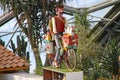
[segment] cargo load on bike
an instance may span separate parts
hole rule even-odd
[[[62,38],[64,47],[70,48],[77,49],[78,42],[78,38],[77,34],[72,35],[72,36],[68,34],[64,34]]]

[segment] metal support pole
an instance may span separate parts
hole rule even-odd
[[[113,1],[109,1],[105,3],[98,6],[96,4],[95,8],[94,6],[90,7],[87,11],[88,11],[88,13],[94,12],[107,7],[117,4],[120,4],[120,0],[111,0]]]
[[[115,18],[116,18],[120,15],[120,11],[107,23],[95,36],[94,36],[93,40],[101,33],[105,30],[105,28],[111,24]]]
[[[14,15],[13,11],[9,11],[11,12],[8,12],[4,14],[1,16],[0,17],[0,27],[4,24],[10,20],[14,17]]]
[[[89,13],[91,13],[97,11],[101,9],[103,9],[110,6],[118,4],[120,4],[120,0],[113,0],[106,2],[100,5],[100,4],[93,6],[85,10]],[[82,10],[71,7],[67,6],[63,7],[65,8],[65,11],[72,13],[77,13],[75,12],[79,13],[82,13],[84,11]]]
[[[91,7],[85,10],[89,13],[94,12],[107,7],[117,4],[120,4],[120,0],[111,0],[113,1],[109,1],[103,4],[97,6],[96,4],[95,7]],[[11,11],[9,12],[5,15],[1,17],[0,18],[0,26],[1,26],[5,23],[12,19],[14,16],[14,15],[13,11]],[[64,6],[65,12],[69,12],[73,14],[74,13],[83,13],[84,11],[82,8],[81,10],[71,7],[66,6],[65,7]]]

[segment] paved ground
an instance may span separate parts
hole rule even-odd
[[[0,74],[0,80],[43,80],[43,77],[41,76],[31,74],[25,73],[13,73],[9,74],[10,73],[6,74]]]

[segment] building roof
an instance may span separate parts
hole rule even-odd
[[[98,34],[95,32],[99,32],[99,33],[95,38],[95,40],[99,42],[104,45],[105,44],[111,39],[109,38],[117,38],[117,35],[119,38],[120,32],[120,27],[119,29],[120,25],[120,5],[115,5],[104,17],[104,18],[111,19],[110,21],[106,22],[107,21],[102,22],[98,22],[98,23],[92,30],[90,34]]]
[[[4,47],[0,45],[0,72],[4,72],[15,71],[24,70],[29,68],[29,63],[18,56],[14,53]]]

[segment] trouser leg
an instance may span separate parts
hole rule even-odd
[[[60,48],[60,42],[58,36],[58,34],[55,34],[55,38],[56,48],[57,46],[56,54],[54,60],[57,61],[58,61],[58,60],[60,56],[60,50],[61,46]]]

